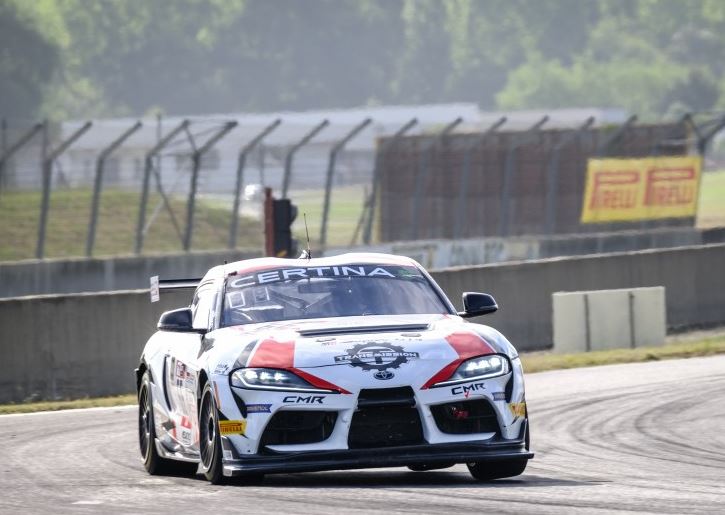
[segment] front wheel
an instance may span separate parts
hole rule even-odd
[[[481,462],[467,463],[468,470],[476,480],[483,481],[487,481],[517,476],[523,473],[527,465],[527,459],[513,459],[511,460],[506,460],[490,462]]]
[[[208,382],[204,388],[202,395],[201,406],[199,417],[200,452],[201,458],[201,468],[204,475],[212,484],[220,484],[224,482],[221,447],[221,441],[219,433],[218,414],[211,386]]]

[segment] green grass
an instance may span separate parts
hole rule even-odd
[[[119,396],[58,401],[49,401],[13,404],[0,405],[0,414],[23,413],[29,413],[43,411],[52,411],[98,407],[107,407],[120,406],[134,404],[137,402],[136,395],[131,394]]]
[[[725,336],[719,336],[691,342],[682,342],[672,343],[657,347],[646,347],[634,349],[624,348],[573,354],[553,354],[549,352],[522,353],[521,358],[524,368],[527,373],[543,371],[625,363],[641,362],[714,355],[725,353]]]
[[[364,206],[365,188],[358,186],[349,186],[347,187],[336,187],[331,194],[327,231],[327,246],[350,246],[351,240]],[[290,197],[293,203],[298,206],[298,216],[293,226],[293,232],[303,248],[306,240],[303,213],[306,213],[310,238],[313,248],[319,244],[323,210],[324,196],[324,191],[318,190],[303,190],[294,192]],[[362,240],[359,235],[358,243]]]
[[[725,226],[725,171],[720,171],[716,172],[703,173],[700,192],[699,207],[697,219],[697,226],[702,228],[713,227],[720,227]]]
[[[521,357],[525,372],[530,373],[552,370],[625,363],[641,362],[715,355],[725,353],[725,335],[694,341],[689,341],[668,344],[660,347],[650,347],[634,349],[617,349],[575,354],[553,354],[549,352],[521,353]],[[131,394],[119,396],[89,399],[37,402],[0,405],[0,414],[24,413],[82,408],[128,405],[136,403],[136,395]]]
[[[90,213],[91,191],[87,189],[69,189],[52,192],[48,219],[45,257],[84,256]],[[35,257],[41,197],[40,192],[30,191],[13,192],[3,191],[0,198],[0,260],[15,260]],[[139,193],[110,189],[103,192],[101,197],[94,255],[98,256],[109,255],[132,254],[134,246],[139,200]],[[231,210],[198,198],[196,205],[192,249],[217,249],[226,247],[231,216]],[[153,253],[178,251],[183,247],[168,210],[162,209],[154,221],[145,237],[144,252]],[[263,240],[261,222],[242,219],[239,225],[238,246],[249,248],[260,248]],[[182,235],[186,224],[186,198],[171,198],[171,207]],[[147,220],[152,216],[154,208],[160,199],[157,193],[149,196]]]

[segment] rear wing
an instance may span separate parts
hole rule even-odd
[[[151,303],[160,301],[160,294],[162,290],[196,289],[201,281],[201,278],[181,279],[168,279],[160,280],[158,276],[152,276],[150,279],[150,291]]]

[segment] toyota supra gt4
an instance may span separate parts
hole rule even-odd
[[[238,476],[241,482],[273,473],[388,467],[407,467],[418,472],[465,463],[474,478],[484,481],[520,475],[533,455],[529,448],[529,431],[522,367],[516,349],[496,329],[465,320],[496,311],[497,306],[490,294],[463,293],[463,311],[457,311],[429,274],[413,259],[383,254],[349,254],[315,259],[257,258],[214,267],[200,280],[162,281],[161,288],[195,288],[190,306],[163,313],[156,333],[146,342],[136,374],[139,401],[138,422],[140,449],[146,470],[152,474],[201,473],[214,484]]]

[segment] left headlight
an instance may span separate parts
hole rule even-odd
[[[461,363],[454,373],[446,380],[432,386],[443,386],[476,380],[496,377],[507,374],[510,370],[510,364],[506,357],[499,355],[488,355],[470,359]]]
[[[250,389],[267,390],[298,391],[301,390],[307,392],[331,393],[329,390],[319,389],[295,374],[286,370],[262,368],[247,368],[234,371],[230,377],[231,386]]]

